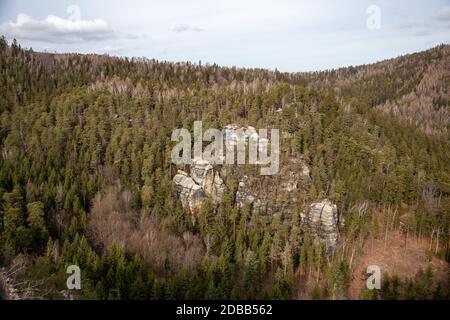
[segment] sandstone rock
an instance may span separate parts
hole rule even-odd
[[[337,208],[337,206],[327,199],[317,202],[311,204],[307,213],[302,213],[301,215],[304,225],[309,229],[312,234],[317,236],[324,241],[327,248],[334,248],[338,242],[339,236],[338,223],[339,225],[339,218]]]
[[[224,127],[224,132],[226,140],[225,145],[226,148],[232,148],[238,144],[242,142],[246,144],[250,141],[258,142],[259,136],[256,129],[252,126],[244,127],[239,128],[236,124],[231,124]]]
[[[265,214],[265,202],[259,198],[257,193],[250,187],[249,182],[248,176],[244,176],[239,183],[237,191],[235,196],[236,204],[239,209],[243,208],[245,204],[251,205],[252,210],[258,214]]]
[[[201,206],[203,201],[207,196],[204,190],[190,177],[188,175],[186,172],[179,170],[177,174],[174,176],[173,180],[176,186],[176,191],[180,198],[183,207],[188,207],[192,212],[196,212]]]
[[[219,173],[220,172],[215,172],[214,177],[213,185],[214,187],[213,189],[214,191],[212,195],[214,200],[218,202],[221,200],[226,188],[225,184]]]
[[[199,185],[207,194],[207,195],[212,197],[215,202],[220,202],[220,201],[225,190],[225,185],[218,171],[214,172],[213,166],[209,162],[205,160],[199,159],[194,159],[191,166],[191,176],[195,183]]]
[[[246,181],[248,180],[248,176],[244,176],[240,182],[239,181],[238,187],[235,198],[238,208],[243,208],[246,203],[248,204],[252,204],[255,199],[255,198],[249,191],[246,185]]]
[[[192,178],[197,184],[202,186],[202,187],[207,184],[212,182],[213,176],[213,167],[208,161],[200,159],[194,159],[192,162],[191,167],[191,171],[190,173]]]
[[[184,208],[189,208],[192,213],[195,213],[201,206],[206,197],[210,196],[217,204],[221,199],[225,190],[225,185],[219,173],[215,172],[211,164],[207,161],[198,159],[192,162],[190,170],[190,176],[186,171],[179,170],[173,179],[176,186],[176,190],[179,197]]]

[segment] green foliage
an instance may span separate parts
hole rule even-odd
[[[226,68],[210,65],[174,64],[150,60],[74,55],[62,56],[22,49],[15,40],[10,46],[2,36],[0,44],[0,128],[0,264],[6,265],[23,252],[32,261],[29,271],[33,278],[49,279],[49,286],[60,292],[67,265],[77,264],[82,268],[83,288],[79,297],[89,299],[148,299],[293,298],[297,280],[317,279],[312,295],[313,299],[345,297],[350,274],[346,255],[332,255],[309,234],[302,224],[300,214],[311,201],[326,197],[335,202],[346,221],[344,234],[348,247],[357,247],[366,236],[380,232],[397,208],[404,206],[412,209],[405,222],[409,231],[419,236],[440,234],[440,245],[434,254],[449,261],[450,195],[450,143],[446,134],[429,135],[418,127],[371,107],[398,98],[414,89],[433,59],[438,59],[439,48],[409,58],[401,57],[397,66],[375,66],[376,73],[355,68],[305,74],[291,74],[261,70]],[[310,178],[302,179],[295,194],[278,195],[270,189],[258,191],[269,195],[268,214],[260,216],[249,203],[240,208],[236,204],[237,176],[232,168],[226,179],[227,188],[220,204],[208,199],[197,213],[182,207],[171,179],[178,168],[170,162],[172,129],[182,127],[191,128],[194,120],[203,120],[205,126],[220,128],[231,123],[261,127],[277,127],[285,134],[281,141],[282,165],[300,159],[311,168]],[[113,184],[120,184],[128,207],[123,212],[131,212],[130,229],[140,223],[140,217],[151,218],[158,227],[159,235],[172,244],[178,241],[187,253],[192,245],[187,234],[198,236],[200,249],[191,269],[185,266],[173,270],[167,256],[160,269],[151,267],[142,252],[117,244],[109,246],[97,241],[91,231],[91,210],[97,195]],[[396,277],[386,278],[381,295],[363,291],[362,298],[446,298],[446,286],[434,286],[431,269],[419,275],[415,284]],[[285,209],[279,199],[299,198],[297,207]],[[385,220],[380,221],[371,208],[387,208]],[[436,98],[436,106],[444,109],[446,102]],[[370,208],[362,214],[359,209],[365,201]],[[278,182],[275,178],[262,181],[271,186]],[[404,223],[398,215],[392,225]],[[148,239],[133,240],[142,244]]]

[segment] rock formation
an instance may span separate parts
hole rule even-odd
[[[225,185],[218,171],[214,171],[213,166],[208,161],[196,159],[191,162],[190,175],[186,171],[179,170],[173,179],[176,186],[176,190],[179,197],[184,208],[189,208],[192,213],[195,213],[201,206],[204,200],[209,196],[217,203],[220,201],[225,190]]]
[[[337,206],[327,199],[317,202],[311,204],[307,213],[302,215],[302,223],[312,234],[323,240],[327,248],[334,248],[338,242],[339,236],[339,219]]]
[[[226,140],[226,147],[233,147],[242,142],[246,144],[251,140],[254,142],[258,142],[259,136],[256,129],[252,126],[244,127],[239,128],[236,124],[231,124],[224,127],[224,132]]]
[[[205,191],[207,195],[212,197],[214,201],[219,202],[222,197],[225,187],[224,183],[218,171],[214,171],[213,167],[208,161],[204,160],[193,160],[191,167],[191,176],[194,181]]]
[[[235,173],[240,179],[235,195],[236,208],[242,209],[247,204],[254,213],[263,215],[275,212],[284,212],[288,216],[298,204],[298,194],[303,189],[308,188],[310,181],[310,168],[304,158],[291,158],[286,165],[276,177],[268,177],[264,179],[260,176],[254,176],[243,168],[235,169]],[[220,203],[226,188],[222,177],[226,175],[226,166],[222,167],[220,171],[216,170],[209,161],[201,159],[193,159],[190,166],[189,172],[179,170],[173,179],[179,197],[184,208],[189,208],[194,217],[206,198],[210,197],[216,204]],[[327,246],[334,246],[338,240],[337,219],[337,210],[335,205],[331,204],[327,199],[321,202],[312,204],[307,217],[303,220],[313,234],[315,234],[326,241]],[[261,140],[255,128],[250,126],[239,127],[233,123],[224,127],[225,141],[226,147],[233,148],[242,142],[247,146],[250,141],[256,142]]]
[[[184,208],[189,208],[193,212],[200,208],[203,201],[207,196],[205,192],[202,187],[195,183],[195,181],[185,172],[181,170],[178,170],[178,173],[174,176],[173,180],[176,186],[176,190],[179,197]]]
[[[235,197],[237,207],[241,209],[242,208],[243,208],[245,204],[253,205],[254,202],[256,198],[256,196],[251,193],[247,185],[246,185],[248,178],[248,176],[244,176],[240,182],[239,182]]]

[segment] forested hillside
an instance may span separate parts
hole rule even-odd
[[[0,277],[10,298],[165,299],[427,299],[449,298],[450,222],[450,49],[448,45],[370,65],[313,73],[283,73],[259,69],[241,69],[197,64],[91,55],[41,53],[22,48],[15,41],[9,45],[3,37],[0,42]],[[180,170],[189,171],[189,167],[178,167],[171,162],[172,131],[177,128],[192,129],[196,120],[202,120],[204,128],[223,128],[228,125],[279,128],[281,132],[280,174],[261,177],[252,166],[213,167],[223,181],[223,192],[218,201],[206,197],[196,212],[183,204],[174,177]],[[308,222],[317,204],[323,204],[336,209],[339,218],[331,230],[339,234],[331,249]],[[381,290],[367,291],[362,270],[369,264],[381,264],[383,283]],[[82,289],[69,292],[66,287],[66,267],[73,264],[81,266]],[[244,202],[250,195],[259,202]]]
[[[448,107],[450,96],[449,88],[450,84],[450,47],[442,45],[427,51],[408,55],[374,64],[340,69],[323,72],[304,74],[305,84],[321,88],[332,88],[344,96],[357,98],[371,107],[376,107],[381,111],[392,114],[420,128],[427,133],[436,134],[448,134],[450,116]]]

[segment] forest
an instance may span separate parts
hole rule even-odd
[[[441,45],[429,50],[367,65],[318,72],[294,73],[203,64],[165,62],[142,58],[121,58],[104,55],[54,54],[21,47],[15,40],[9,44],[3,36],[0,41],[0,279],[4,298],[49,299],[449,299],[450,225],[450,45]],[[189,172],[189,166],[177,166],[171,162],[172,131],[177,128],[193,129],[193,123],[202,120],[204,128],[223,128],[229,124],[280,129],[280,174],[261,177],[253,166],[213,167],[223,180],[223,192],[219,200],[206,197],[194,211],[182,202],[174,177],[180,170]],[[305,222],[315,203],[322,203],[326,198],[336,208],[339,220],[337,244],[330,249]],[[364,270],[368,265],[379,263],[383,274],[381,290],[367,290]],[[71,264],[81,268],[81,290],[66,289],[67,268]],[[246,192],[261,200],[261,205],[241,203],[239,195]]]

